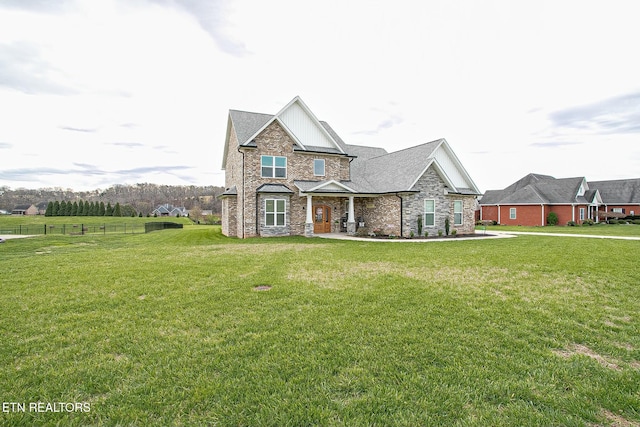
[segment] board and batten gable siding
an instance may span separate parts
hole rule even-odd
[[[326,131],[321,125],[312,119],[299,103],[295,102],[280,114],[279,118],[284,124],[295,136],[303,145],[305,145],[328,148],[337,148],[335,143],[331,140]]]
[[[470,184],[460,171],[458,167],[458,163],[454,159],[443,146],[440,146],[435,154],[435,158],[438,163],[446,172],[447,176],[451,181],[454,186],[461,188],[469,188],[472,186]]]

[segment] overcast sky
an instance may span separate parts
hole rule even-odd
[[[640,2],[588,0],[516,1],[434,0],[324,0],[319,2],[292,0],[0,0],[0,186],[35,188],[58,187],[86,190],[146,182],[161,184],[225,185],[221,163],[229,108],[274,114],[298,94],[321,121],[326,120],[347,143],[381,147],[391,151],[445,137],[481,190],[503,188],[530,172],[563,177],[586,176],[588,180],[640,178],[640,57],[638,53]]]

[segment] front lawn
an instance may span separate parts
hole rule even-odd
[[[508,231],[565,234],[600,235],[601,236],[623,236],[640,237],[640,225],[634,224],[606,224],[602,223],[591,226],[546,226],[542,227],[522,226],[505,226],[501,225],[491,226],[486,226],[486,231]],[[485,226],[476,226],[476,230],[482,231],[485,230]]]
[[[45,236],[0,243],[0,331],[0,388],[3,402],[26,402],[26,410],[0,412],[1,425],[173,425],[270,426],[331,425],[466,426],[561,425],[565,426],[640,425],[640,269],[636,268],[640,242],[536,236],[521,236],[510,239],[388,244],[379,242],[337,241],[299,237],[243,240],[223,238],[218,227],[193,227],[133,235],[79,236]],[[29,412],[30,402],[78,402],[90,405],[90,412]]]

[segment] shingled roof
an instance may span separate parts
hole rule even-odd
[[[480,194],[479,190],[444,139],[440,139],[390,153],[382,148],[346,144],[327,122],[317,120],[300,99],[296,97],[276,115],[230,110],[229,115],[228,131],[223,162],[224,167],[232,128],[235,130],[238,146],[255,147],[254,138],[273,121],[278,120],[296,143],[294,150],[342,155],[353,158],[350,164],[350,180],[336,183],[309,182],[295,181],[301,191],[346,192],[379,194],[414,191],[412,187],[432,164],[446,183],[450,192],[464,194]],[[325,146],[315,145],[307,140],[298,139],[293,130],[288,128],[285,122],[289,119],[290,107],[293,115],[298,114],[298,120],[307,113],[309,122],[317,129],[316,140]],[[295,126],[297,121],[287,122]],[[444,164],[438,161],[438,154]]]
[[[481,205],[514,204],[556,204],[589,203],[587,199],[589,197],[593,198],[594,194],[589,194],[585,191],[584,193],[579,195],[579,190],[581,186],[585,181],[585,177],[578,177],[557,179],[551,176],[536,174],[529,174],[502,190],[489,190],[483,196],[480,202]]]
[[[612,180],[608,181],[593,181],[588,182],[589,187],[598,189],[600,193],[603,203],[608,204],[640,204],[640,178],[638,179]]]

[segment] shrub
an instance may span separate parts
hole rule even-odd
[[[410,238],[414,238],[414,233],[412,230],[410,233]]]
[[[418,235],[422,235],[422,231],[423,223],[422,216],[418,216],[417,221],[417,223]]]
[[[567,224],[567,226],[576,226],[576,222],[574,221],[568,221]]]
[[[595,224],[593,220],[591,219],[587,219],[582,222],[582,226],[593,226]]]
[[[443,231],[442,230],[438,230],[438,235],[440,238],[443,234]]]
[[[631,223],[638,225],[640,225],[640,219],[636,219],[631,221],[633,222]]]
[[[611,219],[607,222],[610,224],[616,225],[619,224],[619,220],[617,219]]]
[[[457,229],[452,229],[451,232],[452,236],[456,236],[457,234]]]
[[[448,237],[450,230],[450,221],[448,217],[445,220],[445,235],[447,235]]]
[[[553,226],[557,225],[559,221],[558,218],[557,214],[553,212],[550,212],[547,216],[547,224],[549,225],[553,225]]]

